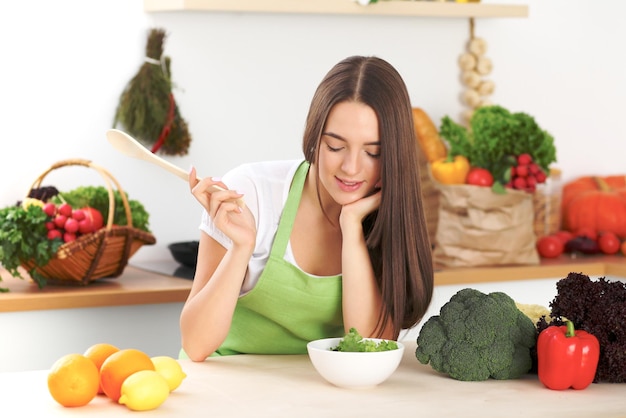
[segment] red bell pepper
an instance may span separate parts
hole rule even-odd
[[[600,348],[598,340],[595,336],[584,331],[574,329],[574,325],[571,321],[567,321],[565,326],[551,326],[543,330],[539,335],[537,345],[538,378],[548,389],[559,390],[571,388],[580,390],[584,389],[593,382],[598,364]]]

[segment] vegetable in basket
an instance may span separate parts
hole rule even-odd
[[[81,186],[69,192],[61,192],[51,200],[56,203],[66,202],[77,208],[90,206],[98,210],[102,215],[104,219],[107,219],[109,210],[109,197],[108,190],[103,186]],[[131,211],[131,218],[133,227],[147,232],[151,232],[149,228],[149,215],[142,204],[135,200],[128,199],[128,203]],[[126,225],[127,221],[122,198],[118,190],[114,190],[115,205],[115,209],[113,221],[114,225]]]
[[[22,277],[19,267],[32,259],[37,266],[43,267],[47,265],[53,258],[63,244],[63,240],[58,238],[49,239],[46,223],[52,220],[44,211],[43,204],[34,204],[38,199],[28,197],[20,204],[0,209],[0,264],[14,277]],[[53,194],[49,201],[70,203],[73,207],[78,208],[91,206],[101,212],[104,217],[108,216],[109,204],[108,190],[102,186],[85,186],[65,193]],[[140,202],[133,200],[128,200],[132,218],[133,227],[148,232],[149,214]],[[114,190],[115,208],[113,223],[117,225],[127,225],[126,216],[119,190]],[[40,288],[46,284],[46,279],[33,268],[27,271]],[[33,189],[29,195],[36,195],[37,189]],[[0,292],[7,292],[7,288],[0,288]],[[46,190],[51,188],[47,185]]]
[[[23,205],[6,207],[0,210],[0,264],[14,277],[22,277],[18,269],[25,260],[34,259],[37,264],[44,265],[53,257],[62,243],[61,239],[49,240],[47,236],[48,231],[46,227],[47,216],[39,205],[29,204],[25,209]],[[41,287],[46,281],[35,272],[30,272],[31,276]],[[7,292],[7,288],[0,288],[0,292]]]
[[[441,308],[440,315],[432,316],[422,327],[417,339],[416,358],[423,364],[430,364],[434,370],[446,374],[455,379],[465,381],[482,381],[492,378],[500,380],[519,378],[530,370],[532,366],[531,348],[535,346],[537,335],[536,327],[529,318],[517,308],[513,299],[504,293],[496,292],[485,294],[475,289],[467,288],[459,291]]]

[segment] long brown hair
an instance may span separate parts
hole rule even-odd
[[[380,314],[377,329],[380,336],[385,325],[386,317],[391,319],[396,338],[402,328],[411,328],[421,320],[432,298],[433,286],[433,270],[431,248],[423,208],[417,150],[410,99],[404,81],[394,67],[384,60],[376,57],[353,56],[342,60],[327,73],[314,94],[307,118],[303,141],[304,158],[310,163],[315,163],[321,137],[329,112],[335,104],[346,101],[356,101],[367,105],[375,111],[379,124],[379,136],[381,140],[381,168],[382,192],[379,209],[364,219],[363,226],[370,257],[383,300],[383,308]]]

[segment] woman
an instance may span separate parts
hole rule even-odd
[[[431,251],[422,205],[417,154],[410,101],[403,79],[390,64],[380,58],[354,56],[339,62],[324,78],[313,97],[306,124],[303,143],[304,161],[280,161],[246,164],[219,178],[197,179],[195,169],[191,169],[189,182],[193,195],[204,206],[197,266],[192,288],[180,318],[183,351],[194,361],[203,361],[207,356],[246,353],[282,354],[306,353],[306,343],[314,339],[342,336],[354,327],[362,336],[397,339],[401,330],[417,325],[429,305],[434,287]],[[226,190],[214,192],[213,185]]]

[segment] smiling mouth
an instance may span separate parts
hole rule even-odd
[[[351,181],[343,180],[339,178],[336,178],[339,186],[343,191],[347,191],[351,192],[356,190],[359,189],[363,182],[359,181]]]

